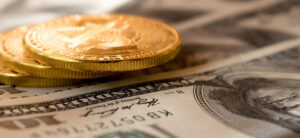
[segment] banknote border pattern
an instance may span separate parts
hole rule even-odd
[[[59,99],[50,101],[33,103],[32,104],[12,105],[0,106],[0,118],[11,117],[33,114],[46,113],[62,111],[74,109],[95,104],[101,103],[118,99],[130,97],[145,94],[151,93],[159,91],[177,88],[182,87],[190,86],[194,84],[194,81],[186,79],[180,77],[180,78],[167,79],[158,81],[152,81],[139,84],[129,85],[123,87],[119,87],[110,89],[100,90],[87,93],[69,97]]]

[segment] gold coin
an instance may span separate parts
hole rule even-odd
[[[47,78],[35,77],[27,75],[13,71],[6,67],[1,64],[0,67],[0,83],[6,84],[7,85],[25,87],[57,87],[68,86],[76,84],[85,82],[84,80],[76,79],[63,79]]]
[[[0,46],[0,55],[2,62],[6,64],[6,66],[18,71],[19,72],[27,73],[33,76],[45,77],[50,78],[70,78],[75,79],[90,78],[103,77],[114,74],[112,73],[97,72],[85,71],[73,71],[64,69],[60,69],[56,68],[43,64],[42,64],[35,60],[27,54],[23,47],[23,38],[28,29],[28,27],[21,27],[8,32],[4,34],[3,34]]]
[[[42,62],[44,62],[56,67],[76,70],[97,71],[124,71],[141,69],[150,67],[164,63],[174,58],[180,49],[181,40],[177,31],[168,25],[158,21],[137,16],[117,14],[108,14],[104,15],[77,15],[64,17],[47,22],[32,28],[27,33],[25,38],[26,48],[31,55]]]
[[[0,60],[0,83],[13,86],[30,87],[55,87],[72,85],[77,84],[83,82],[87,81],[86,80],[76,79],[58,79],[52,78],[54,79],[48,78],[34,77],[27,74],[18,72],[11,69],[3,65],[3,64]]]

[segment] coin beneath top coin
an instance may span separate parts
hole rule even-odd
[[[27,73],[33,76],[45,77],[50,78],[60,78],[77,79],[90,78],[103,77],[108,76],[114,74],[112,73],[97,72],[85,71],[75,71],[55,68],[44,64],[42,64],[30,57],[23,48],[24,43],[23,42],[23,38],[29,27],[21,27],[5,33],[1,36],[0,41],[0,58],[3,63],[7,66],[19,72]]]
[[[13,70],[7,67],[0,61],[0,83],[2,83],[8,85],[16,86],[35,87],[52,87],[65,86],[72,85],[84,82],[87,80],[77,79],[66,79],[50,78],[46,78],[30,76],[29,74],[24,73]],[[0,34],[0,39],[2,36],[2,34]]]
[[[6,84],[7,85],[25,87],[57,87],[68,86],[81,83],[86,82],[86,80],[76,79],[66,79],[50,78],[46,78],[30,76],[30,75],[22,73],[12,70],[9,68],[5,66],[0,62],[0,83]]]
[[[131,15],[113,14],[107,14],[105,15],[76,15],[59,18],[36,26],[30,29],[26,35],[25,40],[26,45],[25,47],[31,55],[40,61],[56,67],[76,70],[93,71],[124,71],[141,69],[150,67],[164,63],[174,58],[180,49],[181,40],[177,31],[170,26],[161,22],[151,19]]]

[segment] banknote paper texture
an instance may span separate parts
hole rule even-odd
[[[8,99],[0,101],[0,119],[1,135],[8,137],[17,137],[21,136],[36,137],[107,137],[111,135],[139,135],[147,137],[250,137],[246,134],[258,137],[274,137],[284,135],[291,137],[298,137],[299,128],[297,106],[297,80],[299,76],[296,69],[298,57],[298,49],[300,39],[295,39],[246,54],[244,61],[237,61],[237,57],[222,61],[228,64],[221,67],[217,63],[198,68],[198,73],[178,77],[178,73],[169,73],[169,78],[151,81],[152,77],[146,78],[146,82],[140,83],[138,79],[132,79],[121,84],[119,83],[102,84],[75,89],[70,93],[59,93],[28,98],[20,100]],[[264,63],[275,63],[268,66]],[[266,132],[270,128],[275,131]],[[283,63],[285,68],[280,68]]]
[[[98,80],[77,86],[68,86],[61,88],[51,88],[43,89],[1,86],[0,91],[0,137],[17,137],[42,138],[46,137],[95,138],[108,138],[129,137],[140,138],[223,137],[237,138],[246,137],[292,137],[300,137],[299,83],[300,75],[299,69],[300,43],[299,32],[300,28],[300,2],[296,0],[279,1],[263,0],[252,1],[224,0],[214,0],[209,2],[192,0],[188,3],[183,1],[160,1],[130,1],[126,4],[117,8],[112,12],[120,12],[134,14],[156,18],[164,21],[176,27],[181,33],[183,40],[182,52],[171,62],[161,66],[141,71],[125,73],[117,77],[104,80]],[[181,5],[186,3],[186,7]],[[81,12],[86,12],[83,8]]]

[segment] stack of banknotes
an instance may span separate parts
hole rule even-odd
[[[171,25],[179,32],[182,39],[181,49],[174,59],[166,63],[154,67],[123,72],[118,70],[112,71],[122,73],[69,86],[42,88],[0,85],[0,137],[7,138],[254,138],[300,138],[300,4],[300,0],[84,0],[53,0],[49,1],[33,0],[2,0],[0,4],[0,31],[5,32],[19,26],[35,24],[50,21],[59,17],[80,14],[114,14],[119,13],[145,17],[161,21]],[[24,50],[41,64],[61,69],[65,67],[51,62],[58,61],[73,71],[88,71],[95,68],[85,68],[75,65],[80,57],[70,58],[71,47],[82,49],[71,53],[90,53],[102,51],[124,51],[116,44],[123,44],[123,48],[133,52],[140,43],[132,43],[127,40],[138,40],[139,36],[145,36],[140,32],[135,33],[128,31],[117,32],[122,30],[134,29],[138,24],[130,25],[129,20],[122,20],[123,26],[108,24],[100,24],[112,31],[104,32],[95,28],[81,34],[84,29],[93,28],[99,25],[93,19],[88,22],[80,22],[81,28],[71,23],[62,28],[56,28],[55,23],[37,28],[33,26],[28,26],[24,40]],[[143,22],[143,32],[161,31],[158,35],[153,32],[150,39],[145,39],[142,43],[147,43],[153,40],[165,40],[165,33],[170,35],[172,31],[163,31],[156,24],[154,29],[149,28],[147,22]],[[106,39],[107,44],[101,44],[102,50],[97,46],[90,48],[84,47],[93,42],[101,42]],[[108,50],[107,43],[114,39],[108,39],[113,34],[118,37],[118,41],[113,41]],[[54,55],[52,45],[59,46],[59,52]],[[93,38],[90,34],[98,32],[101,37]],[[111,65],[121,61],[104,61]],[[33,32],[31,36],[26,37],[27,32]],[[16,41],[18,37],[9,37]],[[73,39],[79,36],[82,39]]]
[[[111,76],[126,71],[138,70],[148,68],[165,63],[174,58],[180,49],[181,40],[177,31],[167,24],[151,19],[131,15],[119,14],[104,14],[100,15],[74,15],[58,18],[53,20],[30,26],[25,26],[14,29],[1,34],[0,55],[1,66],[0,75],[0,82],[9,85],[37,87],[64,86],[79,83],[88,79]]]

